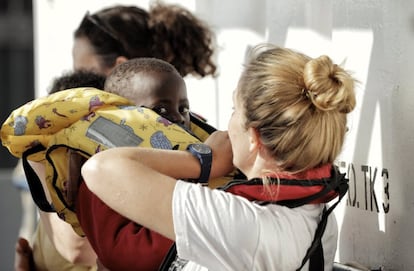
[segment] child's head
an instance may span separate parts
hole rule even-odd
[[[113,93],[131,100],[138,106],[144,106],[153,110],[170,121],[178,124],[188,129],[190,127],[189,104],[187,96],[186,86],[184,80],[173,66],[165,61],[153,58],[136,58],[127,61],[115,67],[108,76],[105,83],[104,90]]]
[[[49,90],[49,95],[59,91],[73,88],[84,87],[91,87],[103,90],[105,81],[105,76],[89,71],[79,70],[77,71],[73,71],[65,73],[61,76],[57,77],[53,80],[52,84]]]

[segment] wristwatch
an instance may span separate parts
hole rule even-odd
[[[196,143],[188,145],[187,150],[188,151],[195,157],[199,160],[201,168],[201,172],[199,178],[198,177],[198,182],[203,183],[207,183],[210,175],[212,160],[212,151],[210,147],[208,145],[200,143]]]

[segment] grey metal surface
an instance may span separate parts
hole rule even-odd
[[[6,271],[13,270],[14,252],[15,243],[17,238],[21,215],[22,211],[19,194],[18,190],[12,185],[11,178],[11,170],[0,170],[0,271]]]

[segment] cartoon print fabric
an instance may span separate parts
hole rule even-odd
[[[71,224],[74,229],[79,235],[84,235],[74,212],[74,203],[67,199],[66,183],[68,174],[69,150],[75,151],[87,159],[93,154],[108,148],[120,146],[137,146],[155,148],[185,150],[189,144],[201,141],[186,131],[181,127],[172,123],[149,109],[135,106],[128,100],[117,95],[92,88],[77,88],[62,91],[32,101],[14,110],[3,124],[1,130],[2,144],[9,149],[10,153],[17,157],[22,157],[24,152],[40,144],[44,146],[45,150],[28,156],[29,160],[45,163],[46,170],[46,182],[52,198],[52,204],[60,218]]]

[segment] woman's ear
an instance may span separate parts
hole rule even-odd
[[[254,128],[250,127],[251,128],[248,128],[249,146],[249,151],[252,152],[256,152],[260,150],[261,144],[259,133],[256,128]]]
[[[124,56],[119,56],[116,58],[115,65],[116,66],[125,62],[129,59]]]

